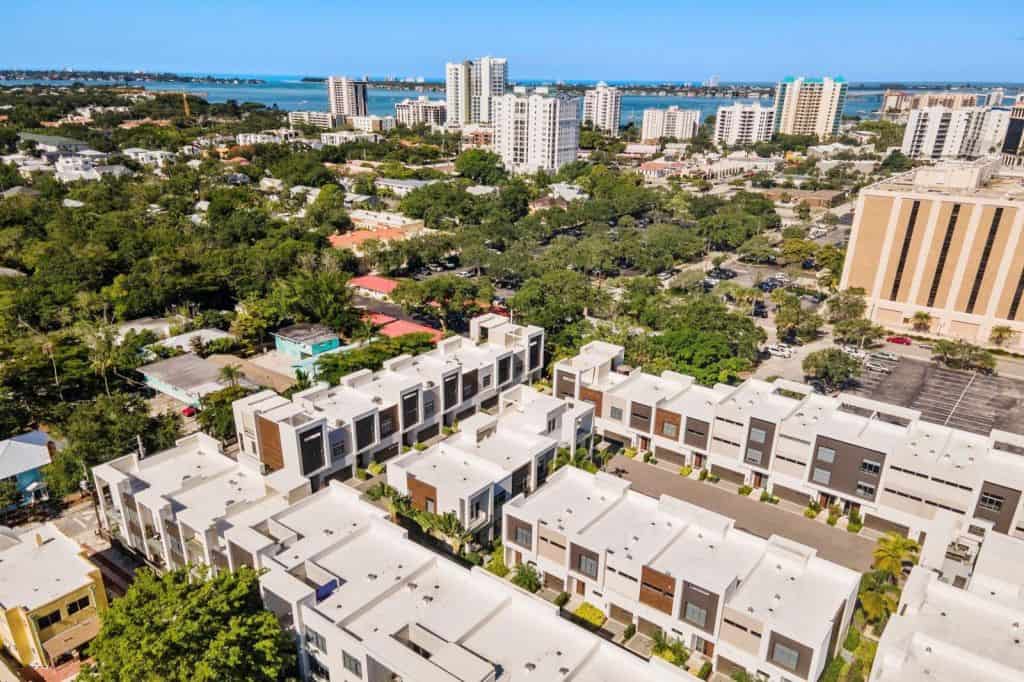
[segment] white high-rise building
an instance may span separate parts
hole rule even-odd
[[[906,156],[917,159],[971,159],[999,153],[1003,148],[1010,122],[1010,110],[1001,108],[979,107],[953,109],[944,106],[911,110],[901,149]]]
[[[506,169],[518,173],[533,173],[541,170],[554,172],[577,158],[579,134],[579,100],[565,95],[551,95],[547,88],[538,88],[530,94],[523,88],[516,88],[514,92],[494,99],[494,149],[501,157]]]
[[[320,128],[329,129],[334,127],[336,123],[336,117],[329,112],[317,111],[292,111],[288,113],[288,121],[290,126],[305,125]]]
[[[605,82],[599,82],[595,88],[585,92],[583,111],[583,123],[589,123],[596,129],[614,136],[619,134],[621,114],[621,93],[618,88],[608,86]]]
[[[986,105],[998,107],[1003,105],[1005,97],[1005,89],[1001,87],[997,87],[988,92],[986,99]]]
[[[820,140],[838,135],[848,85],[842,78],[827,78],[811,79],[789,77],[777,84],[774,103],[775,113],[775,133],[790,135],[816,135]]]
[[[446,88],[447,120],[449,125],[458,126],[474,123],[492,123],[493,103],[496,98],[504,95],[507,89],[508,73],[507,60],[503,58],[484,57],[474,60],[446,64]]]
[[[736,103],[729,106],[720,106],[717,111],[715,127],[715,144],[733,146],[754,144],[758,142],[771,140],[774,130],[775,109],[771,107],[765,107],[758,103],[748,104]]]
[[[328,80],[328,97],[331,114],[336,117],[343,116],[363,116],[368,114],[367,97],[367,82],[354,80],[347,77],[331,76]]]
[[[398,124],[410,127],[422,124],[433,126],[443,126],[446,121],[446,114],[447,106],[445,100],[431,100],[425,96],[421,96],[416,99],[407,98],[395,105],[396,119]]]
[[[644,109],[641,138],[644,142],[655,141],[664,138],[674,138],[680,141],[691,139],[697,134],[701,120],[701,111],[694,109],[681,109],[675,105],[665,109]]]

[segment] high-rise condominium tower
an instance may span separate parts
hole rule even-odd
[[[838,135],[847,89],[847,83],[842,78],[829,78],[811,79],[789,77],[777,84],[774,106],[775,110],[775,133],[790,135],[816,135],[820,140]]]
[[[679,141],[689,140],[697,134],[701,120],[701,111],[696,109],[680,109],[676,106],[672,106],[665,109],[652,108],[644,110],[641,134],[642,141],[649,142],[654,142],[664,138],[673,138]]]
[[[347,77],[331,76],[328,80],[328,97],[331,114],[335,116],[364,116],[368,114],[367,97],[367,82],[354,80]]]
[[[447,117],[449,125],[459,126],[474,123],[492,123],[494,99],[507,93],[508,67],[506,58],[483,57],[475,60],[446,64],[446,91]]]
[[[514,93],[506,94],[494,100],[494,151],[500,155],[505,166],[509,171],[531,173],[541,170],[555,172],[566,164],[576,160],[579,136],[579,100],[565,95],[550,95],[546,88],[538,88],[531,94],[523,88],[516,88]]]
[[[747,145],[770,140],[773,134],[774,126],[775,110],[756,102],[751,104],[738,103],[728,106],[720,106],[717,111],[715,129],[715,143],[728,146]]]
[[[605,82],[599,82],[595,89],[587,90],[584,97],[583,122],[591,124],[594,128],[615,136],[619,134],[621,111],[621,93],[617,88],[608,86]]]

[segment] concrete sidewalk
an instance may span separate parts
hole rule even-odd
[[[606,470],[631,481],[633,490],[656,498],[666,494],[735,519],[735,527],[763,538],[778,535],[814,548],[820,557],[859,572],[866,572],[871,568],[874,543],[866,538],[833,528],[825,524],[747,497],[741,497],[733,491],[721,489],[716,485],[670,474],[658,467],[618,455],[607,465]]]

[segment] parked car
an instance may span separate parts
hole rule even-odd
[[[186,417],[193,417],[198,413],[198,409],[193,406],[187,406],[181,410],[181,414]]]
[[[863,365],[869,371],[885,374],[891,374],[891,369],[884,365],[880,364],[876,362],[868,362]]]
[[[909,346],[912,345],[912,340],[905,336],[890,336],[886,337],[886,341],[893,344]]]
[[[840,349],[843,352],[855,358],[863,360],[866,356],[866,353],[864,351],[851,346],[841,346]]]
[[[765,349],[771,356],[776,357],[788,358],[792,357],[792,353],[789,348],[780,344],[765,346]]]
[[[883,360],[888,361],[895,362],[899,360],[899,356],[891,352],[885,351],[877,351],[872,353],[871,353],[870,357],[877,360]]]
[[[752,310],[751,315],[756,317],[767,318],[768,314],[767,308],[763,302],[759,301],[755,301]]]
[[[735,278],[738,274],[734,271],[726,268],[714,268],[706,274],[711,277],[721,280],[727,280]]]
[[[658,273],[657,277],[660,281],[665,282],[669,281],[673,278],[675,273],[671,271],[662,271],[664,272]]]

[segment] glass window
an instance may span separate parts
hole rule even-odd
[[[856,488],[856,493],[860,496],[870,498],[874,498],[876,491],[876,486],[862,482],[858,482]]]
[[[37,618],[37,627],[41,630],[60,622],[63,619],[59,610],[54,611]]]
[[[314,649],[325,652],[327,648],[325,638],[319,633],[312,629],[307,627],[305,631],[305,637],[307,644]]]
[[[686,620],[700,627],[705,627],[707,619],[707,610],[690,602],[686,602],[685,619]]]
[[[678,433],[678,428],[676,424],[671,422],[664,422],[662,428],[662,432],[664,436],[671,438],[677,437]]]
[[[488,374],[489,375],[484,375],[482,378],[482,385],[485,389],[486,388],[490,386],[492,377]]]
[[[360,677],[362,676],[362,668],[361,661],[354,657],[343,651],[343,665],[345,669]]]
[[[761,465],[762,455],[761,451],[754,448],[748,447],[746,451],[745,460],[749,464]]]
[[[88,595],[76,600],[67,604],[67,609],[68,615],[72,615],[90,606],[90,599]]]
[[[979,506],[983,509],[993,512],[1000,512],[1004,502],[1004,498],[1000,496],[989,493],[982,493],[979,500]]]
[[[591,578],[596,579],[598,571],[598,564],[597,560],[589,556],[584,555],[580,555],[579,560],[579,572]]]
[[[425,392],[423,395],[423,409],[425,418],[433,416],[435,412],[435,402],[433,392]]]
[[[623,417],[623,413],[621,408],[617,407],[610,407],[610,418],[616,420],[621,421]]]
[[[308,661],[309,659],[310,676],[314,679],[319,680],[330,680],[330,674],[328,669],[318,660],[314,656],[309,656]]]
[[[557,419],[549,419],[547,423],[547,432],[550,433],[556,429],[557,425]]]
[[[819,446],[817,453],[817,458],[821,461],[827,463],[833,463],[835,458],[835,450],[824,446]]]
[[[813,480],[817,483],[824,485],[830,485],[830,480],[831,472],[827,470],[819,468],[814,468],[813,475]]]
[[[868,460],[864,460],[861,464],[860,470],[864,473],[876,476],[880,474],[881,469],[881,465],[876,462]]]
[[[517,526],[515,530],[515,539],[516,543],[523,547],[527,547],[528,548],[532,546],[532,529],[519,526]]]
[[[754,442],[762,444],[766,442],[767,435],[765,430],[751,426],[750,431],[750,435],[749,439]]]
[[[796,670],[799,660],[799,654],[797,651],[777,642],[772,652],[772,662],[784,668],[791,670]]]

